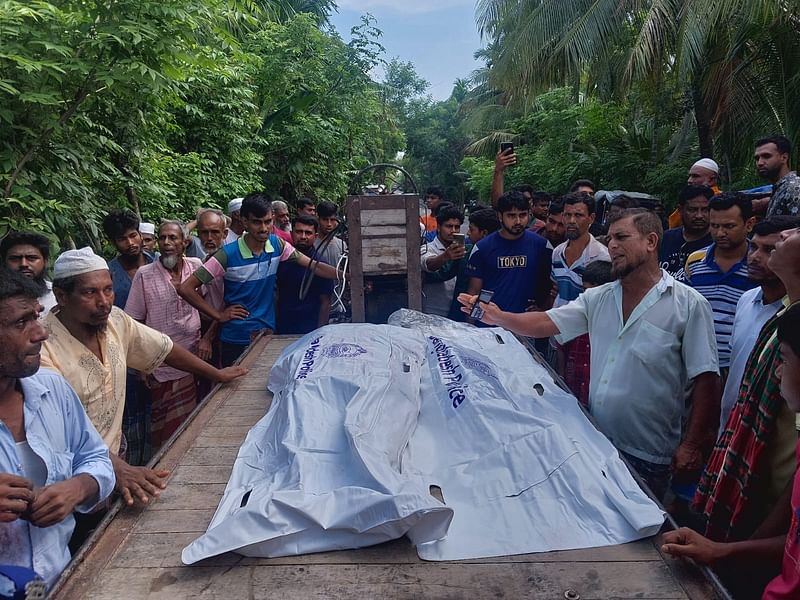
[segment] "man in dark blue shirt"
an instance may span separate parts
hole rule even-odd
[[[103,229],[107,238],[116,248],[118,255],[108,263],[112,279],[115,297],[114,306],[124,309],[134,276],[140,267],[153,262],[154,258],[150,253],[146,252],[139,229],[140,221],[137,215],[129,209],[114,209],[107,214],[103,221]]]
[[[303,299],[300,298],[300,290],[307,269],[294,262],[285,262],[280,264],[277,275],[277,284],[278,294],[276,328],[278,334],[303,334],[308,333],[328,323],[334,282],[317,276],[313,277],[307,293]],[[292,220],[292,244],[300,252],[311,257],[319,229],[319,223],[316,217],[305,215],[299,215]]]
[[[681,191],[678,201],[678,208],[683,225],[665,231],[660,250],[660,266],[677,280],[685,283],[685,276],[684,269],[687,258],[691,253],[711,245],[712,239],[709,230],[710,201],[714,194],[711,188],[704,186],[688,185]]]
[[[492,301],[506,311],[518,313],[525,312],[534,304],[541,309],[549,308],[549,301],[552,284],[550,280],[551,253],[544,238],[528,230],[529,204],[521,192],[511,191],[499,197],[496,207],[501,229],[479,241],[470,257],[466,273],[471,277],[467,292],[472,295],[480,293],[481,288],[495,292]]]

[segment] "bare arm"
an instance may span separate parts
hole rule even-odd
[[[204,299],[199,290],[204,283],[193,274],[188,278],[182,282],[177,291],[180,296],[196,309],[212,319],[218,321],[222,321],[222,313],[218,311],[209,303]]]
[[[694,559],[697,563],[712,565],[725,561],[746,562],[750,564],[757,562],[779,565],[782,559],[785,545],[785,535],[762,539],[728,543],[715,542],[688,528],[681,528],[677,530],[664,533],[662,551],[670,555]]]
[[[312,269],[313,274],[322,278],[334,280],[341,279],[343,274],[334,267],[323,262],[315,260]],[[309,264],[311,264],[311,259],[304,254],[298,252],[297,263],[304,268],[308,268]]]
[[[226,307],[222,312],[218,311],[201,296],[199,289],[204,283],[193,274],[183,282],[177,290],[180,296],[196,309],[210,318],[223,323],[233,319],[243,319],[249,317],[249,311],[240,305],[231,305]]]
[[[165,363],[174,368],[200,376],[213,381],[227,383],[247,373],[247,370],[242,367],[229,367],[222,369],[218,369],[193,354],[177,344],[174,344],[172,349],[165,359]]]
[[[491,192],[491,206],[496,209],[498,199],[502,196],[504,189],[504,172],[507,167],[516,164],[516,155],[507,150],[506,153],[498,152],[495,158],[495,166],[493,176]]]
[[[683,478],[692,479],[703,466],[704,462],[704,449],[708,446],[709,438],[709,432],[716,432],[719,420],[721,391],[720,378],[716,373],[706,372],[697,376],[694,381],[691,401],[692,407],[683,440],[674,454],[672,465],[675,477],[679,480]]]
[[[219,321],[212,321],[207,330],[198,343],[198,357],[205,361],[210,361],[213,353],[213,345],[215,340],[216,340],[220,325]]]
[[[485,311],[481,321],[489,325],[497,325],[517,334],[537,338],[549,337],[559,333],[559,329],[546,313],[542,312],[513,313],[502,311],[495,303],[481,303],[480,307]],[[471,311],[478,299],[478,295],[460,294],[457,300],[465,307],[461,310],[467,314]]]

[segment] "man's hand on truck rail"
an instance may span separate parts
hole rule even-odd
[[[135,503],[145,505],[159,496],[162,490],[166,488],[165,478],[169,476],[170,472],[165,470],[155,470],[145,467],[131,466],[120,458],[112,455],[112,461],[116,478],[116,491],[120,494],[127,505],[131,506]]]

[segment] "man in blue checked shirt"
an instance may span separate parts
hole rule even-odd
[[[68,543],[75,525],[73,512],[89,512],[111,494],[116,481],[106,445],[89,420],[76,394],[63,378],[51,371],[39,370],[41,345],[48,335],[38,319],[41,308],[38,301],[39,289],[32,281],[18,273],[2,269],[0,273],[0,371],[0,564],[25,567],[35,570],[51,587],[70,560]]]

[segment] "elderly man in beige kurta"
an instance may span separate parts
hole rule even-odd
[[[117,455],[120,448],[125,397],[126,371],[128,367],[147,373],[152,372],[162,363],[173,348],[173,342],[169,337],[136,321],[117,307],[112,307],[106,331],[101,337],[102,361],[82,343],[70,334],[56,316],[58,308],[46,316],[44,323],[49,335],[42,349],[42,366],[53,369],[62,374],[80,397],[91,420],[111,451]]]
[[[128,367],[148,373],[164,363],[181,370],[202,376],[214,381],[228,382],[246,373],[246,369],[235,367],[218,370],[171,341],[169,337],[136,321],[113,305],[114,294],[111,276],[106,262],[89,248],[65,251],[55,262],[53,284],[59,306],[48,315],[44,323],[50,335],[42,349],[42,365],[55,370],[64,376],[77,393],[91,420],[109,447],[118,490],[129,505],[136,499],[144,504],[158,495],[164,487],[168,472],[129,465],[118,456],[122,437],[122,426],[126,392],[126,371]]]

